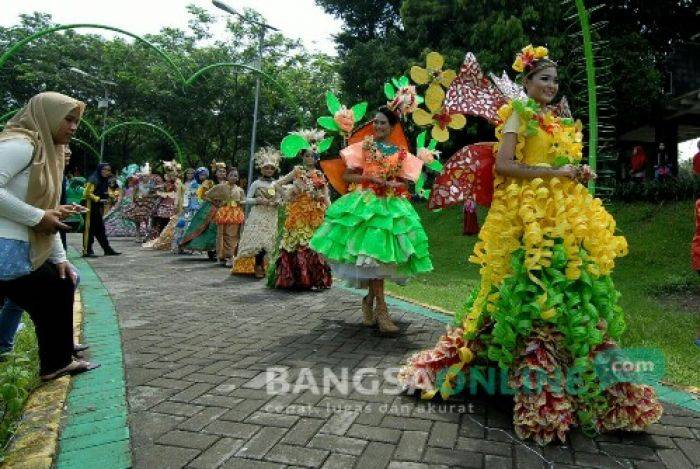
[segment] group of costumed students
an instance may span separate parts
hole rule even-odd
[[[522,82],[509,88],[494,75],[488,80],[470,53],[457,78],[449,82],[442,118],[456,112],[488,118],[496,126],[496,143],[487,149],[494,161],[493,192],[489,210],[470,260],[480,266],[480,283],[468,296],[466,306],[434,348],[414,354],[398,374],[406,387],[419,390],[423,399],[456,394],[456,375],[493,366],[505,373],[514,392],[514,425],[518,436],[546,444],[555,439],[564,440],[569,429],[579,426],[588,432],[643,430],[660,418],[662,409],[651,386],[627,382],[603,383],[595,371],[597,355],[614,350],[626,326],[611,277],[616,258],[627,254],[627,241],[617,233],[614,219],[584,185],[595,174],[583,164],[581,123],[572,119],[566,106],[552,104],[558,92],[557,64],[549,58],[547,48],[527,46],[518,55],[513,65]],[[320,133],[299,133],[309,143],[302,152],[303,164],[276,180],[281,155],[273,148],[262,149],[255,158],[261,175],[251,186],[245,199],[237,186],[238,172],[216,165],[212,182],[206,169],[187,170],[181,184],[173,169],[165,174],[167,188],[157,193],[160,198],[171,197],[168,226],[148,245],[154,248],[213,252],[235,272],[264,276],[266,258],[278,248],[275,285],[286,288],[328,288],[332,274],[368,291],[361,301],[364,325],[392,334],[400,330],[389,318],[384,292],[385,279],[402,283],[414,275],[432,270],[427,236],[410,201],[409,183],[418,181],[424,164],[432,159],[422,147],[415,157],[396,135],[401,134],[401,106],[415,109],[415,91],[405,86],[403,102],[379,108],[362,137],[341,150],[343,183],[349,186],[347,192],[330,205],[327,179],[315,166]],[[107,219],[115,227],[133,219],[137,227],[145,219],[130,215],[139,204],[139,187],[133,178],[126,192]],[[281,242],[277,245],[277,206],[286,204],[286,219]],[[566,372],[576,372],[581,384],[576,391],[566,385]],[[544,385],[532,386],[532,371],[548,378]],[[435,124],[433,136],[445,131],[446,119]],[[245,222],[241,204],[252,206]],[[485,144],[478,144],[467,151],[482,151]],[[242,222],[245,226],[239,243],[238,234]]]
[[[311,130],[295,133],[309,142],[309,148],[301,152],[302,164],[296,166],[285,176],[278,178],[282,154],[270,147],[263,148],[254,156],[260,175],[251,185],[247,195],[239,185],[238,169],[216,161],[211,163],[211,171],[205,167],[186,169],[183,175],[181,166],[173,161],[163,162],[163,176],[151,173],[149,166],[138,168],[135,164],[126,171],[124,190],[110,196],[116,199],[112,208],[105,214],[102,207],[110,197],[107,188],[112,169],[106,164],[99,166],[85,187],[85,200],[104,215],[101,226],[91,218],[85,226],[84,256],[93,256],[92,239],[96,237],[107,254],[113,253],[107,239],[111,237],[133,237],[146,248],[172,251],[177,254],[203,252],[212,260],[217,260],[237,274],[251,274],[258,278],[265,278],[269,259],[277,252],[273,278],[275,287],[291,289],[323,289],[331,287],[332,279],[329,264],[308,246],[311,237],[323,221],[326,209],[330,204],[329,188],[322,172],[315,168],[318,157],[315,152],[316,143],[325,134],[320,131]],[[278,243],[278,208],[284,205],[286,214],[281,238]],[[246,219],[245,212],[246,204],[250,208]]]

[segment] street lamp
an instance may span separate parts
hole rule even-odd
[[[242,20],[259,27],[258,38],[259,43],[257,61],[257,70],[261,73],[263,46],[265,31],[268,29],[275,31],[279,31],[279,29],[264,23],[249,19],[244,16],[225,3],[218,0],[212,0],[214,6],[232,15],[238,16]],[[256,140],[258,115],[260,86],[260,75],[257,73],[256,80],[252,129],[251,133],[250,156],[249,160],[248,181],[247,189],[249,190],[253,180],[255,144]]]
[[[111,81],[98,78],[76,67],[70,67],[70,71],[91,79],[96,81],[104,85],[104,97],[98,100],[98,109],[104,109],[103,116],[102,130],[100,146],[100,163],[104,162],[105,135],[106,125],[109,106],[110,103],[109,90],[108,86],[116,86],[117,84]]]

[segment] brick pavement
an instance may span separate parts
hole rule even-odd
[[[401,364],[411,352],[433,345],[445,326],[415,313],[394,312],[403,333],[397,338],[383,338],[360,324],[359,297],[340,288],[320,293],[291,293],[267,289],[263,282],[229,276],[227,270],[206,261],[203,256],[179,256],[137,249],[131,240],[114,241],[114,246],[125,254],[118,258],[99,258],[90,261],[113,297],[119,315],[126,371],[133,465],[140,468],[239,468],[308,467],[339,468],[441,468],[448,467],[527,468],[544,467],[679,468],[700,466],[700,414],[667,404],[663,420],[644,435],[610,434],[591,440],[575,431],[567,445],[553,445],[543,449],[514,439],[510,415],[512,404],[505,400],[427,403],[410,396],[381,393],[392,386],[386,379],[367,376],[362,382],[368,387],[376,381],[381,392],[371,395],[335,390],[325,395],[315,395],[308,386],[314,379],[322,385],[324,367],[341,376],[343,366],[352,372],[369,366],[384,370]],[[297,393],[271,394],[266,391],[267,367],[285,368],[292,383],[308,385]]]

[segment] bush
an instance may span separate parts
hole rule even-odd
[[[700,177],[694,176],[687,174],[680,174],[679,176],[660,182],[655,180],[642,182],[625,182],[617,183],[614,189],[612,197],[614,199],[626,202],[641,201],[645,201],[653,203],[664,201],[677,201],[693,199],[700,197]]]
[[[22,416],[24,405],[31,391],[39,384],[38,369],[38,357],[36,339],[32,322],[25,313],[23,322],[27,326],[17,334],[14,352],[6,356],[6,360],[0,363],[0,461],[2,461],[9,442],[13,435],[17,425]]]

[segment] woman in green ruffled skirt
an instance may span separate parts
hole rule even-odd
[[[428,239],[417,213],[411,205],[407,182],[417,180],[420,175],[423,162],[403,148],[390,142],[389,137],[394,126],[398,124],[398,116],[383,106],[374,117],[374,135],[343,149],[341,155],[347,167],[342,179],[350,185],[350,192],[333,203],[327,211],[324,222],[311,239],[310,246],[328,259],[335,275],[346,280],[352,287],[369,289],[362,302],[365,326],[377,325],[382,333],[393,334],[400,330],[389,318],[384,292],[384,280],[389,279],[401,284],[413,275],[433,270],[428,250]]]

